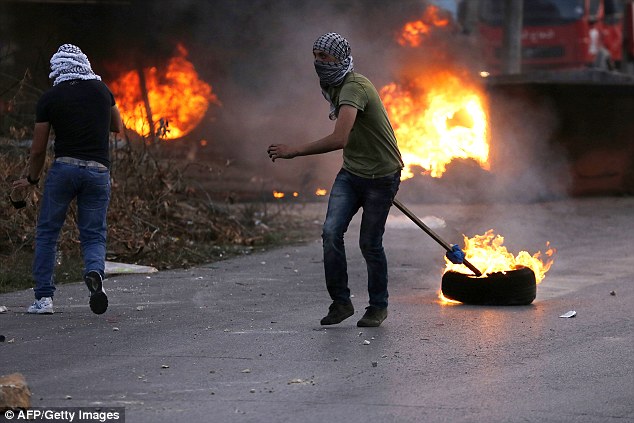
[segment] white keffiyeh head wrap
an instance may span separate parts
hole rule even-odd
[[[63,44],[51,58],[50,63],[52,72],[49,74],[49,78],[54,79],[53,86],[65,81],[77,79],[86,80],[93,80],[91,79],[101,80],[100,76],[95,74],[92,69],[89,61],[86,55],[82,52],[80,48],[72,44]]]

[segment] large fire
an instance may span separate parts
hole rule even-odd
[[[556,250],[547,243],[547,249],[544,254],[547,257],[543,257],[541,251],[531,255],[526,251],[521,251],[516,255],[511,254],[504,245],[504,237],[500,235],[496,235],[492,229],[481,235],[477,235],[472,238],[468,238],[464,235],[464,250],[467,260],[483,273],[483,277],[491,273],[508,271],[517,269],[521,267],[526,267],[532,269],[535,275],[537,285],[544,279],[546,273],[551,267],[554,261],[554,257]],[[447,258],[445,272],[450,271],[465,273],[465,266],[451,263]]]
[[[394,129],[405,165],[402,179],[412,178],[414,174],[413,167],[418,166],[433,177],[441,177],[446,170],[446,166],[456,158],[473,159],[484,169],[489,169],[489,146],[487,138],[488,119],[485,110],[485,96],[474,86],[469,86],[468,82],[457,74],[446,70],[423,75],[413,80],[405,87],[392,83],[382,88],[380,93]]]
[[[193,130],[203,119],[210,104],[220,104],[210,85],[199,79],[193,64],[186,59],[188,52],[183,46],[178,45],[178,54],[170,59],[164,71],[154,67],[143,69],[142,79],[137,70],[129,71],[109,85],[115,97],[126,127],[143,136],[158,136],[164,139],[176,139],[184,136]]]
[[[405,165],[402,179],[413,178],[415,166],[422,168],[424,174],[439,178],[445,173],[447,165],[456,158],[475,160],[485,170],[490,170],[489,157],[487,105],[485,91],[466,70],[448,62],[418,73],[406,69],[409,76],[404,84],[391,83],[382,88],[380,93],[394,129]],[[530,268],[535,274],[536,283],[540,283],[552,265],[556,250],[548,246],[543,259],[541,251],[533,254],[523,251],[516,255],[511,254],[503,244],[504,238],[490,230],[483,235],[477,235],[472,238],[464,237],[464,250],[467,260],[481,272],[483,278],[493,273],[510,271],[523,267]],[[442,14],[438,7],[432,5],[426,8],[422,19],[406,23],[397,38],[399,44],[406,47],[418,48],[438,29],[445,29],[451,27],[451,20]],[[468,273],[464,264],[453,264],[447,258],[445,271]],[[457,302],[444,297],[439,290],[440,300],[445,304]],[[434,58],[443,56],[434,54]]]
[[[440,27],[447,27],[450,23],[450,18],[445,14],[443,14],[441,9],[434,5],[429,5],[425,10],[421,19],[416,21],[412,21],[405,24],[396,41],[401,45],[406,46],[417,47],[421,45],[425,37],[429,35],[433,29]]]
[[[440,178],[446,170],[446,166],[454,159],[473,159],[484,169],[489,170],[489,148],[487,136],[488,123],[485,96],[481,87],[475,84],[467,71],[455,65],[445,64],[432,69],[427,69],[407,78],[405,83],[391,83],[381,89],[380,93],[394,129],[405,165],[402,175],[403,180],[414,177],[414,167],[423,168],[421,173]],[[446,28],[452,21],[436,6],[431,5],[426,8],[422,20],[405,23],[397,39],[398,44],[410,47],[420,47],[425,38],[434,30]],[[412,74],[411,68],[407,73]]]

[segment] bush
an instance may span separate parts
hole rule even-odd
[[[107,260],[152,266],[162,269],[177,268],[212,262],[240,254],[248,254],[255,249],[302,241],[306,235],[317,236],[313,219],[296,211],[292,205],[259,203],[234,204],[212,198],[202,185],[190,176],[193,168],[206,168],[204,164],[164,156],[161,144],[149,144],[145,142],[124,143],[113,140],[111,177],[112,183],[111,200],[108,213],[108,240]],[[27,196],[27,208],[13,209],[7,194],[0,202],[0,293],[33,286],[29,268],[33,252],[37,210],[42,188],[33,188]],[[58,247],[57,282],[81,280],[82,266],[79,245],[79,234],[75,224],[76,208],[73,202],[61,232]],[[0,139],[0,192],[9,193],[12,182],[24,173],[28,159],[28,141]],[[53,157],[50,153],[42,175],[43,182]]]
[[[213,197],[202,182],[213,172],[223,172],[218,166],[213,167],[206,161],[196,162],[189,158],[180,158],[160,140],[150,140],[138,137],[130,141],[111,138],[111,175],[112,187],[108,218],[107,260],[152,266],[162,269],[183,267],[216,261],[239,254],[247,254],[255,249],[302,241],[306,235],[317,236],[313,219],[304,213],[297,213],[292,204],[285,203],[269,204],[265,202],[236,204],[232,194],[220,199],[216,193]],[[35,107],[42,90],[32,85],[28,70],[20,79],[0,73],[0,194],[0,293],[32,287],[33,282],[30,274],[38,206],[42,188],[34,188],[27,194],[27,208],[14,209],[9,199],[12,182],[26,173]],[[73,203],[59,237],[58,250],[58,264],[55,276],[57,283],[81,280],[82,266],[79,244],[79,235],[75,224],[76,210]],[[50,151],[42,173],[43,182],[53,156]]]

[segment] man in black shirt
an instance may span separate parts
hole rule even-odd
[[[77,199],[77,222],[84,265],[84,280],[90,292],[90,309],[97,314],[103,314],[108,306],[108,299],[103,288],[107,232],[106,217],[110,196],[109,132],[122,132],[123,128],[120,115],[113,96],[109,89],[93,71],[86,55],[75,45],[63,44],[51,58],[51,72],[49,76],[53,81],[53,87],[42,95],[37,105],[33,141],[30,152],[28,172],[25,177],[14,182],[14,188],[23,188],[38,184],[41,172],[45,162],[50,130],[53,128],[55,135],[54,145],[55,159],[49,170],[44,189],[37,226],[33,267],[35,302],[28,308],[27,313],[48,314],[54,313],[52,300],[55,290],[53,275],[56,259],[57,241],[71,201]]]

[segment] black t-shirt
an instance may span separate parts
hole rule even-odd
[[[109,152],[109,137],[111,117],[111,109],[115,104],[114,98],[108,87],[100,80],[71,80],[60,83],[44,93],[38,102],[36,110],[36,122],[49,122],[55,133],[55,142],[54,147],[55,157],[61,157],[65,156],[79,159],[96,161],[110,167]]]

